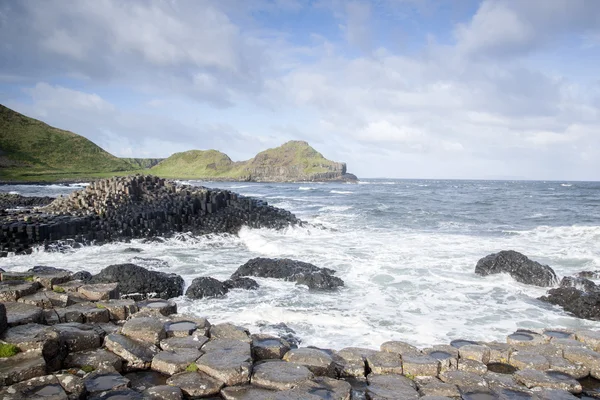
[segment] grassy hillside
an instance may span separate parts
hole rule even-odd
[[[298,168],[298,172],[305,175],[309,175],[328,172],[339,163],[326,159],[323,155],[310,146],[306,141],[290,141],[278,147],[269,149],[259,153],[251,160],[244,163],[247,170],[257,170],[262,168],[285,167],[294,167]]]
[[[122,158],[120,159],[124,160],[130,164],[136,169],[147,169],[151,168],[159,163],[165,159],[163,158]]]
[[[245,176],[242,163],[235,163],[225,154],[215,150],[191,150],[185,152],[175,153],[151,169],[150,173],[167,178],[208,178],[239,179],[244,180]]]
[[[24,116],[0,104],[0,173],[1,179],[20,180],[53,180],[57,177],[65,176],[76,177],[128,171],[134,169],[131,164],[108,153],[89,140],[79,135],[52,127],[38,120]]]

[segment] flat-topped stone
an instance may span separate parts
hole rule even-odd
[[[375,400],[394,399],[415,400],[419,399],[419,394],[414,386],[414,383],[404,376],[398,375],[369,375],[368,380],[369,384],[366,391],[368,398]]]
[[[21,297],[33,294],[37,291],[39,287],[39,283],[30,281],[12,280],[0,282],[0,302],[13,302],[17,301]]]
[[[221,396],[226,400],[273,400],[278,392],[272,390],[261,388],[255,386],[249,385],[226,387],[221,390]]]
[[[374,374],[378,374],[382,375],[387,374],[403,374],[402,363],[402,357],[399,353],[391,352],[387,352],[379,351],[368,355],[366,358],[366,362],[367,366]]]
[[[202,349],[205,353],[196,362],[199,371],[202,371],[214,378],[218,379],[228,386],[244,384],[249,382],[252,366],[252,360],[249,343],[233,340],[215,340],[206,344]]]
[[[275,336],[264,334],[254,334],[251,336],[252,342],[252,349],[253,357],[256,361],[268,359],[281,359],[291,348],[289,344],[285,340]]]
[[[37,350],[38,351],[30,351],[19,353],[11,357],[5,358],[0,358],[0,386],[6,386],[37,377],[46,375],[46,363],[41,351]]]
[[[456,385],[463,392],[472,392],[484,390],[487,390],[488,386],[486,380],[480,375],[475,374],[471,372],[460,371],[447,371],[440,373],[440,380],[443,382]]]
[[[32,323],[44,323],[44,317],[43,310],[39,307],[30,304],[14,302],[5,302],[4,305],[5,306],[7,322],[8,326],[14,326]]]
[[[579,341],[584,343],[589,346],[596,351],[600,350],[600,331],[586,330],[580,330],[575,333],[575,338]]]
[[[60,340],[66,344],[69,352],[75,352],[94,349],[101,347],[102,345],[103,338],[100,334],[97,329],[89,325],[78,323],[63,323],[54,325],[53,329],[59,333]]]
[[[188,366],[196,361],[202,354],[199,350],[191,349],[180,349],[173,351],[162,351],[155,355],[152,361],[151,368],[156,371],[160,372],[167,375],[173,375],[185,371]]]
[[[493,342],[489,342],[484,344],[490,349],[488,365],[490,363],[495,363],[508,364],[511,355],[513,351],[513,347],[507,343]]]
[[[211,377],[203,372],[184,372],[174,375],[167,380],[167,384],[172,386],[179,387],[184,394],[185,395],[192,398],[205,397],[218,394],[223,385],[221,381]]]
[[[543,371],[549,369],[550,365],[549,361],[545,356],[532,353],[519,353],[511,355],[510,365],[522,370],[527,369],[532,369],[539,370]]]
[[[128,318],[139,311],[138,307],[135,301],[128,299],[113,299],[105,301],[98,301],[97,306],[107,309],[109,313],[111,320],[116,321],[126,320]]]
[[[95,350],[90,350],[70,353],[66,358],[63,365],[67,368],[81,368],[87,366],[92,366],[98,369],[113,369],[119,372],[122,370],[122,359],[113,353],[104,349],[93,349]]]
[[[478,345],[470,344],[468,345],[464,345],[459,348],[459,357],[462,359],[466,359],[478,361],[484,364],[489,363],[490,355],[490,348],[484,345]]]
[[[252,384],[258,386],[269,389],[278,390],[284,390],[291,389],[303,382],[314,378],[313,374],[309,369],[302,365],[280,361],[272,361],[263,363],[255,366],[253,372],[251,380]]]
[[[175,321],[167,323],[165,326],[167,337],[186,337],[192,335],[198,328],[197,324],[192,321],[188,321],[182,320],[184,321]]]
[[[94,301],[116,299],[120,299],[120,293],[118,289],[118,283],[100,283],[96,284],[90,284],[82,285],[77,289],[78,293],[89,300]]]
[[[117,391],[127,389],[130,385],[130,381],[126,378],[119,374],[92,373],[84,379],[84,383],[86,390],[89,394],[97,394],[108,391]]]
[[[546,337],[548,339],[547,340],[551,341],[555,339],[574,339],[575,337],[575,333],[569,330],[561,329],[546,329],[542,331],[542,335]]]
[[[105,345],[107,349],[124,359],[127,363],[127,369],[146,369],[150,368],[153,358],[160,350],[151,343],[135,340],[126,336],[118,334],[111,334],[105,337]]]
[[[150,317],[139,317],[128,320],[123,326],[121,333],[134,339],[148,342],[158,346],[161,340],[166,339],[165,323],[159,319]]]
[[[594,351],[584,347],[568,347],[563,349],[564,357],[567,360],[573,363],[578,363],[582,364],[590,369],[590,375],[598,380],[600,377],[600,353]]]
[[[56,293],[52,291],[38,291],[36,293],[19,298],[17,301],[23,303],[29,304],[45,309],[52,309],[56,307],[65,307],[71,305],[75,303],[73,299],[67,294],[61,293]]]
[[[517,330],[516,332],[507,336],[507,343],[514,346],[530,346],[545,343],[549,340],[542,335],[532,331],[522,330]]]
[[[66,373],[54,374],[57,379],[64,390],[66,391],[69,396],[69,400],[76,399],[80,399],[84,397],[85,393],[85,387],[83,378],[70,374]]]
[[[571,362],[561,357],[547,357],[550,364],[549,371],[556,371],[565,373],[571,376],[575,379],[581,379],[587,377],[590,373],[590,368],[584,364]]]
[[[275,395],[275,400],[294,400],[298,399],[315,400],[329,399],[334,400],[350,400],[352,387],[348,382],[327,377],[318,377],[314,379],[302,382],[294,388],[280,392]]]
[[[561,372],[553,371],[546,372],[537,370],[527,369],[515,372],[515,378],[516,380],[529,388],[539,387],[543,388],[565,390],[574,393],[581,393],[582,387],[580,383],[571,376]]]
[[[59,380],[53,375],[47,375],[32,378],[12,385],[3,393],[0,393],[1,398],[4,400],[40,399],[64,400],[68,400],[68,394],[61,385]]]
[[[108,323],[110,320],[110,314],[108,310],[94,303],[89,303],[79,303],[66,307],[64,311],[65,315],[65,322],[80,322],[81,318],[86,323]]]
[[[176,303],[170,300],[156,299],[148,299],[137,303],[139,310],[145,313],[151,313],[164,316],[168,316],[177,313],[177,307]]]
[[[28,273],[32,273],[34,281],[40,283],[40,285],[48,289],[53,289],[54,285],[61,284],[67,282],[71,280],[71,272],[66,270],[52,267],[36,266],[29,270]]]
[[[148,388],[142,394],[145,400],[179,400],[183,399],[183,394],[180,388],[178,387],[166,385],[161,385]]]
[[[1,337],[4,342],[15,345],[23,352],[40,351],[48,364],[48,366],[52,371],[59,368],[66,354],[67,349],[64,343],[60,338],[59,333],[49,326],[37,324],[28,324],[12,327],[6,330]]]
[[[140,393],[131,389],[124,389],[112,391],[102,392],[96,395],[88,397],[88,400],[146,400]]]
[[[252,339],[251,340],[249,332],[246,328],[229,323],[222,323],[210,327],[210,337],[213,339],[231,339],[243,341],[251,343]]]
[[[440,369],[440,362],[435,358],[429,355],[411,354],[406,354],[402,356],[403,373],[406,375],[417,376],[438,376]]]
[[[161,341],[159,346],[163,350],[169,351],[173,351],[177,349],[191,349],[200,350],[209,339],[207,337],[199,335],[198,336],[194,335],[194,336],[168,338]]]
[[[283,356],[283,360],[292,363],[303,365],[309,369],[314,374],[318,376],[329,376],[333,377],[336,375],[334,363],[332,357],[322,350],[311,348],[299,348],[297,349],[293,349],[289,351]]]
[[[59,292],[72,293],[77,293],[79,288],[85,284],[86,283],[80,280],[72,280],[62,283],[58,283],[53,285],[53,289],[59,291]]]
[[[378,352],[376,350],[354,347],[348,347],[336,352],[337,356],[341,359],[339,362],[341,367],[340,374],[343,377],[355,377],[362,378],[366,376],[366,366],[367,368],[366,359],[370,356]]]
[[[468,359],[459,359],[457,369],[460,371],[472,372],[478,375],[484,375],[488,370],[486,365],[479,361]]]
[[[414,346],[404,342],[398,341],[388,341],[381,344],[380,349],[381,351],[386,352],[394,353],[402,355],[407,354],[419,354],[420,350]]]
[[[422,384],[419,385],[419,393],[423,396],[435,396],[456,397],[460,397],[460,393],[457,386],[453,384],[445,383],[436,378],[428,380]]]

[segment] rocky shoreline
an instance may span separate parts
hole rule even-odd
[[[0,286],[0,397],[7,400],[37,398],[70,399],[162,399],[202,398],[234,400],[251,399],[309,400],[336,399],[416,399],[431,400],[454,399],[553,399],[600,398],[600,331],[572,331],[558,329],[520,330],[508,336],[505,343],[458,340],[421,349],[400,341],[385,342],[377,349],[351,347],[337,350],[298,346],[288,338],[250,332],[243,327],[227,323],[212,324],[204,318],[179,314],[173,298],[183,294],[183,280],[176,275],[147,270],[138,266],[118,265],[107,268],[94,276],[83,271],[76,273],[50,267],[36,267],[26,272],[2,272]],[[241,266],[231,279],[279,274],[280,279],[292,277],[301,284],[316,279],[298,279],[313,274],[320,277],[334,272],[290,260],[255,259]]]

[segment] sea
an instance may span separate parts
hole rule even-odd
[[[563,328],[574,329],[600,329],[600,323],[574,318],[560,308],[537,300],[547,289],[521,284],[504,274],[482,277],[473,273],[478,260],[494,252],[512,249],[553,268],[560,278],[585,270],[600,270],[600,182],[420,180],[365,179],[357,184],[329,183],[232,183],[186,181],[181,183],[227,189],[263,200],[292,212],[309,224],[280,231],[243,228],[238,235],[212,235],[197,237],[183,233],[162,243],[143,244],[140,240],[79,248],[64,253],[36,250],[30,256],[10,256],[0,260],[0,268],[21,271],[40,264],[95,273],[108,265],[133,262],[151,269],[180,274],[188,286],[195,277],[209,276],[225,281],[240,265],[255,257],[291,258],[335,270],[346,284],[342,289],[331,292],[310,291],[307,287],[274,279],[256,278],[261,287],[256,291],[234,290],[222,298],[195,300],[177,297],[179,311],[205,317],[212,323],[230,322],[247,327],[251,332],[279,333],[283,322],[305,346],[340,349],[351,345],[377,349],[384,341],[399,340],[423,347],[459,339],[501,341],[517,329]],[[83,185],[1,185],[0,190],[34,196],[60,196],[81,189]],[[142,251],[138,253],[127,252],[133,247]]]

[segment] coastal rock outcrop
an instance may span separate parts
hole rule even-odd
[[[134,264],[115,264],[105,268],[89,280],[89,283],[118,283],[118,289],[121,294],[140,294],[143,298],[154,297],[159,297],[165,299],[181,296],[183,293],[184,280],[181,276],[174,274],[169,274],[162,272],[148,270]]]
[[[19,207],[35,207],[46,206],[56,199],[50,197],[30,197],[22,196],[18,194],[6,193],[0,193],[0,210],[13,209]]]
[[[198,277],[193,280],[191,284],[186,291],[186,296],[193,299],[199,299],[207,297],[217,297],[224,296],[228,292],[228,288],[224,286],[223,282],[211,277]]]
[[[474,273],[484,276],[501,273],[508,273],[517,281],[521,283],[545,287],[554,286],[558,281],[555,273],[549,266],[541,264],[532,260],[520,253],[512,250],[508,250],[486,256],[478,261]]]
[[[561,281],[559,288],[550,289],[545,296],[540,297],[540,300],[556,305],[560,306],[566,311],[579,318],[594,320],[600,320],[600,287],[590,280],[585,278],[577,277],[564,277]]]
[[[246,276],[253,276],[267,278],[274,278],[297,282],[299,284],[307,285],[310,289],[329,290],[335,289],[344,285],[343,280],[333,275],[335,271],[325,268],[320,268],[312,264],[304,262],[288,259],[253,258],[238,268],[230,278],[234,279]]]

